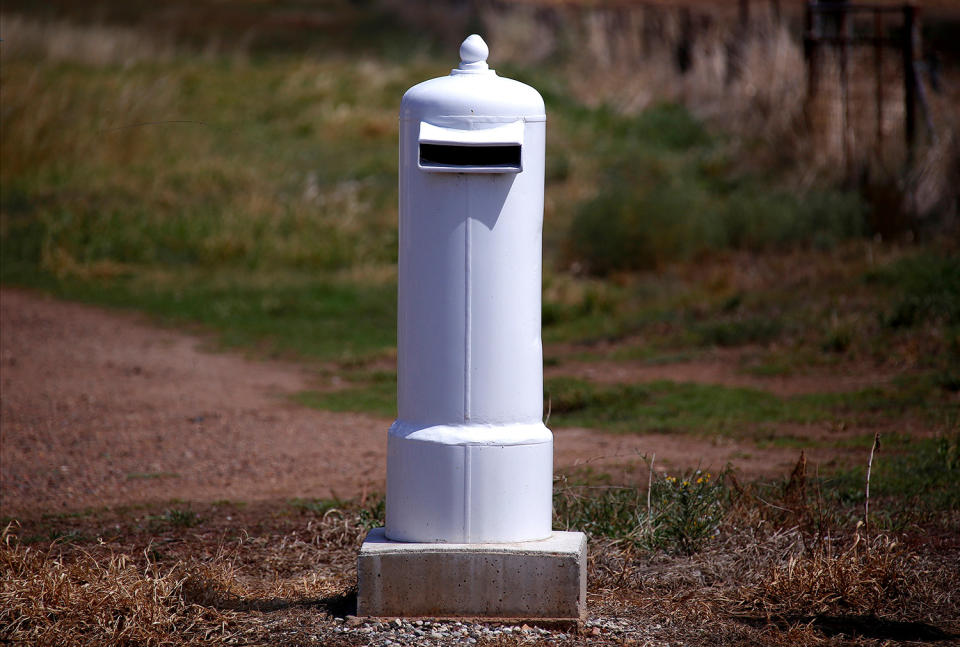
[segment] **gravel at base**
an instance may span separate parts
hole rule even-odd
[[[350,616],[345,619],[336,619],[338,624],[333,630],[334,634],[361,636],[371,647],[394,647],[412,645],[472,645],[511,636],[520,644],[548,644],[566,642],[571,638],[568,632],[524,624],[519,626],[475,623],[454,621],[442,622],[396,619],[388,622],[378,621],[365,621],[361,618]],[[609,638],[621,642],[637,634],[637,628],[629,620],[612,618],[592,618],[587,620],[581,632],[583,636]],[[650,647],[666,647],[667,643],[644,640],[641,644]],[[647,630],[656,631],[660,626],[650,626]]]

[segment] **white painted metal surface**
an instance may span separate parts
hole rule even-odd
[[[448,75],[416,85],[404,95],[400,113],[400,225],[398,341],[398,417],[388,435],[386,535],[393,540],[412,542],[487,543],[533,541],[551,535],[553,434],[543,424],[542,351],[540,333],[545,110],[541,96],[527,85],[497,76],[486,64],[487,48],[480,36],[472,35],[460,46],[461,64]]]

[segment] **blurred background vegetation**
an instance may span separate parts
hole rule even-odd
[[[935,1],[924,15],[925,48],[937,54],[939,91],[929,93],[937,138],[923,141],[911,167],[895,143],[879,161],[863,141],[854,158],[839,162],[836,130],[804,113],[801,4],[755,3],[747,23],[730,7],[701,2],[651,2],[608,10],[603,3],[321,1],[28,3],[10,0],[2,13],[2,151],[0,219],[3,282],[96,303],[141,309],[165,321],[215,331],[224,345],[314,362],[319,389],[297,396],[310,405],[390,414],[393,410],[397,233],[397,112],[402,92],[417,82],[449,72],[464,34],[479,30],[490,43],[492,67],[541,90],[548,112],[543,323],[552,423],[622,430],[684,430],[769,436],[772,423],[884,416],[887,423],[918,415],[927,427],[956,429],[960,382],[960,261],[958,243],[960,87],[955,46],[960,11]],[[721,357],[746,376],[836,375],[854,372],[900,376],[877,387],[838,395],[783,397],[716,384],[597,384],[562,369],[571,362],[631,362],[651,365]],[[902,139],[891,125],[890,142]]]

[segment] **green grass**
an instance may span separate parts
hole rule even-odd
[[[657,381],[643,384],[602,386],[578,378],[554,378],[545,383],[545,397],[551,410],[550,425],[557,428],[576,426],[622,432],[680,432],[752,436],[754,427],[765,423],[792,422],[806,423],[828,419],[850,407],[862,409],[875,402],[873,392],[843,396],[826,395],[784,398],[756,389],[723,387],[719,385]],[[321,409],[370,413],[392,418],[396,413],[396,376],[392,373],[380,373],[370,381],[351,384],[345,388],[326,391],[303,391],[293,397],[298,403]]]
[[[902,530],[931,523],[955,530],[960,529],[960,518],[956,514],[960,507],[960,433],[954,421],[952,430],[948,430],[933,438],[914,438],[905,443],[889,442],[882,436],[880,448],[875,457],[871,474],[871,523],[880,528]],[[826,478],[822,484],[829,504],[848,506],[862,517],[865,495],[866,463],[850,469],[842,470]]]
[[[559,427],[578,426],[624,432],[689,432],[709,434],[749,435],[752,425],[779,422],[813,422],[828,417],[830,412],[800,399],[787,399],[756,389],[724,387],[720,385],[658,381],[640,384],[602,386],[576,378],[557,378],[548,381],[545,388],[550,403],[551,425]]]
[[[53,542],[60,544],[80,544],[89,543],[94,538],[84,532],[73,530],[52,530],[46,534],[32,534],[23,536],[21,542],[27,545],[40,543]]]
[[[397,408],[396,404],[397,384],[396,373],[378,372],[369,376],[368,380],[359,384],[355,382],[344,388],[326,391],[303,391],[294,395],[293,399],[301,404],[320,409],[343,412],[364,412],[391,418],[396,416]]]
[[[657,381],[639,384],[600,385],[576,378],[556,378],[548,381],[545,388],[551,411],[550,425],[558,427],[577,426],[621,432],[682,432],[753,437],[766,444],[791,445],[788,437],[770,436],[764,429],[766,425],[789,422],[803,424],[835,419],[849,419],[868,424],[899,418],[909,413],[937,416],[956,411],[957,405],[937,391],[929,380],[911,379],[890,387],[865,389],[848,392],[812,394],[784,398],[763,390],[710,384]],[[807,446],[798,438],[798,446]]]
[[[196,512],[188,508],[172,508],[167,510],[160,515],[150,516],[148,520],[156,527],[189,528],[198,525],[202,520]]]
[[[909,328],[927,320],[938,320],[954,326],[960,325],[960,257],[944,255],[931,251],[906,257],[890,265],[868,273],[865,277],[866,281],[895,288],[896,297],[890,309],[884,313],[884,323],[893,328]]]
[[[179,474],[171,472],[131,472],[126,475],[126,480],[152,480],[157,479],[180,478]]]
[[[869,440],[845,438],[827,442],[775,432],[778,423],[806,424],[835,420],[870,426],[911,415],[934,423],[946,416],[955,415],[960,408],[936,383],[936,376],[928,374],[896,380],[892,385],[845,392],[816,393],[782,397],[764,390],[702,383],[681,383],[663,380],[634,384],[601,385],[579,378],[562,377],[546,380],[545,400],[549,402],[551,428],[582,427],[618,432],[635,433],[659,432],[733,436],[752,439],[761,447],[799,448],[820,446],[841,447],[869,446]],[[358,371],[346,387],[321,391],[304,391],[293,396],[296,402],[319,409],[371,413],[389,418],[396,416],[396,374],[392,372],[368,372]]]
[[[287,502],[290,507],[301,512],[310,512],[321,516],[332,510],[340,510],[353,505],[350,501],[344,500],[335,497],[326,499],[316,498],[296,498],[292,499]]]

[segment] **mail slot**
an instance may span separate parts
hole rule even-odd
[[[419,169],[431,172],[483,173],[519,173],[522,169],[522,150],[524,122],[519,120],[509,124],[478,130],[462,130],[435,126],[425,122],[420,123],[419,138]]]

